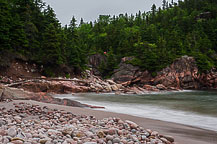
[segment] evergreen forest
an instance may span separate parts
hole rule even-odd
[[[92,22],[86,22],[82,19],[77,21],[73,15],[69,25],[63,27],[59,22],[53,9],[45,4],[42,0],[0,0],[0,67],[6,66],[6,58],[12,54],[18,55],[45,67],[44,75],[53,76],[52,70],[57,69],[64,65],[74,69],[74,73],[78,73],[88,68],[87,64],[88,60],[88,56],[98,53],[107,56],[107,62],[103,63],[99,66],[104,76],[109,76],[118,65],[122,57],[131,56],[136,57],[130,63],[150,72],[154,73],[164,68],[173,62],[177,58],[186,55],[194,57],[201,72],[207,71],[214,67],[217,68],[217,0],[187,0],[169,3],[165,0],[162,1],[162,6],[158,8],[153,4],[150,11],[146,12],[138,11],[136,15],[121,14],[117,16],[104,15],[100,15],[96,21]]]

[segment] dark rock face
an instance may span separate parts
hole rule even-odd
[[[101,75],[98,69],[99,67],[102,63],[106,63],[107,59],[108,58],[104,55],[99,54],[95,54],[89,57],[88,65],[92,68],[92,70],[94,75],[99,76]]]
[[[112,78],[115,82],[119,83],[123,83],[126,82],[131,81],[140,75],[141,75],[141,72],[139,68],[140,67],[134,66],[131,64],[127,64],[126,62],[133,59],[133,57],[124,57],[119,65],[119,68],[115,70],[113,76],[112,74]]]

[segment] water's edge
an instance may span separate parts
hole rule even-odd
[[[176,123],[200,128],[215,131],[217,132],[217,92],[197,91],[183,91],[181,92],[176,92],[154,93],[150,93],[142,95],[116,95],[112,93],[108,94],[97,94],[93,93],[77,94],[73,95],[69,94],[59,95],[55,95],[55,97],[62,98],[66,98],[78,101],[82,103],[93,105],[102,106],[106,108],[98,110],[119,113],[127,114],[129,115],[158,120]]]

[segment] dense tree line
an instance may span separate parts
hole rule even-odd
[[[194,56],[201,71],[209,70],[213,67],[217,67],[217,1],[213,0],[187,0],[169,3],[165,0],[162,1],[162,7],[157,8],[154,4],[151,8],[151,12],[139,12],[135,15],[121,14],[117,16],[101,15],[96,21],[85,23],[82,18],[79,25],[76,19],[72,17],[70,24],[62,28],[60,23],[57,19],[54,11],[50,6],[46,6],[42,0],[0,0],[0,56],[8,52],[22,55],[32,61],[45,66],[45,74],[52,75],[52,69],[65,65],[79,71],[86,69],[88,56],[97,53],[105,54],[108,58],[107,63],[102,63],[99,67],[104,76],[112,74],[113,69],[117,68],[121,58],[127,56],[133,56],[136,58],[129,62],[142,68],[154,73],[169,65],[175,59],[184,55]]]

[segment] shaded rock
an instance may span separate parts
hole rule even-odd
[[[111,135],[107,135],[106,138],[107,141],[109,141],[113,140],[113,136]]]
[[[139,69],[139,67],[135,66],[131,65],[133,64],[128,64],[127,61],[129,61],[133,59],[135,57],[125,57],[123,58],[122,59],[120,65],[119,63],[119,68],[115,70],[114,69],[114,74],[112,75],[112,79],[117,83],[122,83],[127,82],[132,80],[140,74]]]
[[[92,69],[92,73],[97,76],[100,76],[101,74],[98,69],[99,69],[99,67],[103,62],[105,64],[107,61],[107,57],[104,55],[99,54],[95,54],[90,56],[89,57],[88,64]]]
[[[120,138],[117,137],[113,139],[113,143],[120,143]]]

